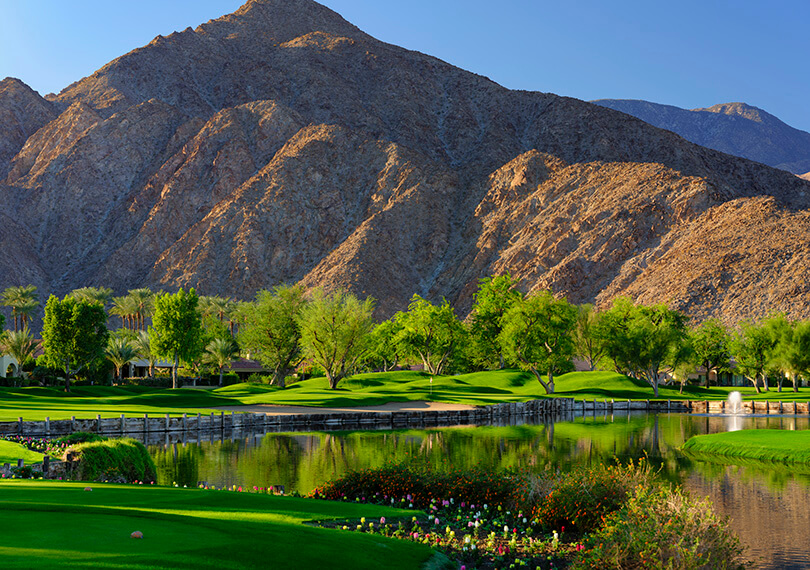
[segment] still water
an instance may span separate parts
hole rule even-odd
[[[148,446],[158,468],[159,484],[197,485],[199,481],[218,486],[268,487],[283,484],[286,490],[306,493],[326,481],[349,471],[416,459],[440,470],[450,465],[457,467],[525,468],[537,472],[593,462],[609,462],[614,456],[622,459],[646,457],[661,468],[662,476],[683,486],[696,496],[709,496],[718,512],[730,517],[732,526],[748,549],[748,556],[758,569],[810,569],[810,474],[790,469],[765,469],[748,466],[729,466],[689,460],[677,448],[692,435],[739,429],[810,429],[809,417],[662,414],[625,414],[570,416],[546,423],[392,431],[276,433],[220,441]]]

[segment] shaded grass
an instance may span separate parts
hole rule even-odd
[[[5,519],[4,532],[0,534],[0,553],[4,568],[32,568],[42,564],[62,568],[265,568],[375,568],[382,561],[390,568],[417,568],[433,554],[425,545],[356,533],[349,533],[307,526],[301,523],[313,520],[412,515],[413,511],[403,511],[382,507],[250,494],[167,488],[94,484],[92,493],[83,491],[85,484],[14,480],[0,482],[0,503]],[[137,529],[144,533],[144,540],[133,540],[129,535]]]
[[[273,386],[244,383],[211,390],[149,388],[132,386],[122,387],[75,387],[70,395],[55,388],[0,388],[0,421],[15,420],[19,417],[30,420],[81,418],[112,417],[120,415],[210,413],[212,407],[267,404],[320,407],[347,407],[380,405],[385,403],[429,400],[457,404],[480,405],[522,401],[547,397],[543,388],[531,374],[517,370],[497,370],[450,376],[432,376],[422,372],[406,371],[360,374],[341,381],[338,391],[329,389],[326,378],[314,378],[296,383],[283,390]],[[596,371],[592,372],[574,372],[556,377],[556,393],[551,397],[573,397],[579,400],[588,399],[644,400],[653,398],[653,392],[646,382],[612,372]],[[731,390],[740,390],[745,400],[810,401],[810,390],[778,392],[755,394],[754,388],[716,388],[687,387],[681,395],[677,387],[660,386],[658,400],[696,399],[725,400]]]
[[[810,471],[810,431],[762,430],[739,430],[741,431],[694,436],[685,442],[682,449],[685,453],[699,459],[721,458],[725,461],[748,460],[763,464],[771,463],[794,464],[805,467]]]

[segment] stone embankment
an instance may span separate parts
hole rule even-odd
[[[577,401],[573,398],[554,398],[491,405],[462,410],[437,410],[419,411],[315,413],[288,414],[217,412],[205,414],[174,416],[122,416],[115,418],[103,418],[99,415],[93,419],[26,421],[22,417],[13,422],[0,422],[0,435],[48,436],[60,436],[82,431],[108,435],[176,433],[230,431],[235,430],[266,432],[321,430],[390,429],[496,423],[516,419],[556,415],[566,413],[609,413],[627,411],[714,413],[731,413],[726,401],[584,400]],[[742,413],[765,414],[810,414],[810,402],[743,401]]]

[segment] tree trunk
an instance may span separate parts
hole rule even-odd
[[[535,368],[531,368],[531,371],[545,390],[547,394],[552,394],[554,391],[553,379],[553,375],[550,374],[552,381],[548,383],[543,380],[541,375],[539,371]]]
[[[710,388],[710,380],[709,376],[710,374],[710,370],[706,363],[704,363],[704,366],[706,370],[705,386],[706,390]]]
[[[285,380],[288,369],[286,368],[276,368],[273,374],[273,378],[272,382],[277,385],[282,389],[286,388]]]
[[[149,379],[152,380],[154,379],[154,362],[150,362],[149,365],[148,371]]]
[[[798,383],[797,376],[795,373],[791,373],[791,379],[793,386],[793,390],[794,392],[798,392]]]
[[[172,371],[172,385],[173,389],[178,389],[178,381],[177,374],[179,363],[179,356],[177,350],[174,353],[174,361]]]
[[[65,374],[65,392],[70,393],[70,375],[68,371],[66,371]]]
[[[337,376],[333,376],[329,370],[325,371],[330,388],[331,389],[336,391],[338,383],[341,377]]]
[[[220,389],[223,385],[223,371],[224,367],[220,366],[219,369],[219,378],[218,387],[220,387]]]
[[[782,392],[783,383],[784,379],[784,375],[780,375],[777,383],[778,387],[778,392]]]
[[[759,375],[757,374],[752,380],[753,383],[755,388],[756,393],[761,393],[761,391],[759,387]]]

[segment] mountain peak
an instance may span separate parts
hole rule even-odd
[[[715,105],[707,108],[698,108],[692,110],[698,112],[708,112],[721,114],[731,116],[739,116],[758,123],[763,123],[769,120],[778,120],[776,117],[758,108],[742,102],[729,102]]]

